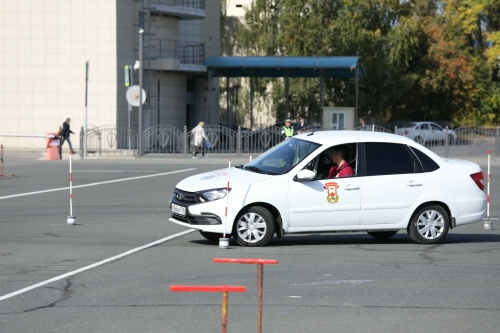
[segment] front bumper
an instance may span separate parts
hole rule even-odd
[[[170,220],[173,219],[186,225],[221,225],[222,223],[221,218],[217,215],[212,213],[206,212],[202,212],[198,215],[191,214],[189,210],[189,206],[185,206],[186,208],[186,217],[179,214],[172,212]],[[170,202],[170,207],[171,209],[172,202]]]
[[[170,199],[169,208],[172,209],[172,203],[186,208],[186,216],[173,212],[171,214],[171,219],[189,226],[204,225],[222,225],[221,214],[222,210],[224,207],[223,203],[219,200],[202,203],[197,202],[195,198],[195,193],[191,192],[187,192],[176,189],[172,198]]]

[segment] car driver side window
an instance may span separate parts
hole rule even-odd
[[[336,145],[332,146],[325,150],[317,157],[317,161],[315,165],[317,165],[317,179],[339,178],[355,176],[356,175],[357,153],[357,143],[350,143],[348,144]]]

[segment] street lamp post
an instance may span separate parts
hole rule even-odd
[[[143,156],[143,139],[142,141],[143,133],[143,107],[142,103],[143,99],[143,34],[144,30],[140,27],[139,34],[139,61],[140,65],[139,70],[139,126],[138,130],[139,134],[138,143],[139,156]]]

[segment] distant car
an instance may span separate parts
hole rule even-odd
[[[275,234],[280,238],[288,234],[301,233],[343,232],[364,231],[377,239],[387,239],[393,236],[400,230],[406,230],[414,242],[424,244],[435,244],[443,240],[451,228],[482,221],[486,210],[486,198],[483,181],[484,176],[478,164],[462,160],[443,159],[428,149],[407,138],[392,134],[363,131],[320,131],[298,135],[275,146],[248,164],[209,172],[189,177],[178,183],[170,200],[171,222],[200,231],[201,236],[216,242],[224,234],[232,237],[242,246],[265,246]],[[328,178],[332,165],[332,148],[342,145],[347,163],[352,169],[353,175],[342,178]]]
[[[427,142],[445,142],[445,140],[448,140],[449,144],[453,144],[456,140],[457,136],[453,130],[449,129],[446,136],[446,129],[445,129],[436,123],[432,122],[412,122],[400,128],[397,129],[396,134],[408,137],[418,143],[423,144]]]

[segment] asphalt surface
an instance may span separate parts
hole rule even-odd
[[[247,293],[229,295],[228,332],[257,332],[257,301],[256,268],[252,265],[214,264],[213,257],[278,259],[279,264],[264,267],[263,332],[498,332],[500,309],[500,229],[496,221],[493,230],[484,230],[482,223],[459,227],[450,231],[443,244],[429,246],[413,244],[404,231],[385,241],[376,240],[364,233],[289,235],[280,241],[275,239],[265,248],[243,248],[231,241],[230,249],[222,250],[195,231],[0,301],[0,332],[217,332],[221,330],[221,294],[173,293],[168,290],[171,284],[245,285]],[[73,165],[74,201],[73,211],[78,225],[67,225],[66,219],[69,212],[68,161],[43,161],[38,154],[11,154],[5,153],[5,173],[16,173],[17,177],[0,178],[0,296],[1,297],[187,230],[167,221],[170,213],[167,204],[177,182],[190,175],[227,166],[227,157],[215,156],[196,160],[164,157],[146,158],[75,159]],[[500,217],[500,185],[500,161],[493,159],[491,216]],[[480,163],[486,173],[486,158],[470,154],[469,159]],[[8,196],[60,188],[63,190],[12,197]],[[135,177],[144,177],[105,184],[96,183]],[[248,160],[233,158],[233,164],[241,164]]]

